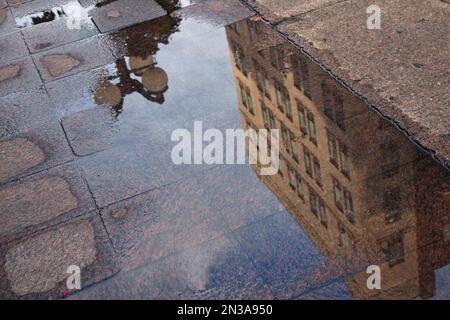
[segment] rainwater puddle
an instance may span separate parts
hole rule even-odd
[[[448,297],[448,272],[444,272],[450,260],[449,224],[450,173],[394,127],[261,21],[251,18],[222,27],[190,17],[177,18],[168,16],[107,35],[108,42],[119,58],[112,64],[56,81],[47,86],[52,99],[67,107],[63,125],[73,148],[82,157],[80,161],[93,192],[103,209],[102,215],[115,247],[127,262],[124,273],[80,293],[87,296],[157,298],[162,295],[182,297],[269,297],[285,298],[332,297],[404,299]],[[205,129],[280,129],[280,171],[274,175],[261,177],[259,165],[241,165],[193,166],[176,166],[171,163],[170,150],[175,144],[169,139],[173,130],[181,128],[192,130],[194,121],[202,121]],[[368,289],[366,268],[373,263],[381,267],[382,290]],[[124,220],[117,221],[117,209],[130,216]],[[146,288],[132,293],[117,287]],[[110,111],[111,122],[105,121],[105,109]],[[145,212],[156,212],[152,219]],[[110,284],[116,290],[105,290]]]
[[[21,17],[16,19],[16,24],[19,28],[23,28],[50,22],[61,19],[74,20],[76,21],[88,17],[89,13],[93,8],[95,6],[92,6],[85,8],[80,5],[77,1],[73,1],[58,7],[54,7],[46,10]]]

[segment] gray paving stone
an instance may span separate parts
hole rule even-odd
[[[102,66],[115,61],[114,57],[111,51],[104,41],[103,37],[99,36],[96,36],[91,38],[79,41],[43,52],[33,55],[34,60],[45,82],[61,78],[77,73]]]
[[[73,1],[74,0],[31,0],[33,1],[22,2],[11,6],[11,10],[15,18],[20,18],[32,14],[51,9],[55,7],[60,7],[64,5]]]
[[[93,14],[93,19],[96,24],[103,33],[113,30],[122,28],[160,17],[166,14],[165,10],[155,1],[143,0],[119,0],[96,9]]]
[[[253,6],[259,12],[271,20],[271,21],[276,22],[299,15],[314,11],[329,6],[331,6],[337,3],[346,1],[348,0],[310,0],[306,1],[290,0],[244,0]]]
[[[81,285],[82,289],[110,277],[119,271],[114,252],[98,215],[94,210],[85,214],[69,222],[54,226],[35,234],[26,234],[15,240],[1,246],[0,251],[0,275],[2,280],[0,284],[0,299],[61,299],[75,291],[68,290],[66,282],[69,275],[68,267],[72,265],[79,266],[81,273]]]
[[[0,52],[2,53],[0,57],[0,64],[3,64],[9,61],[17,59],[25,56],[29,54],[27,47],[20,32],[15,32],[7,35],[0,36]]]
[[[17,29],[14,18],[13,17],[9,9],[7,8],[1,8],[1,1],[0,4],[0,36],[3,35],[16,31]]]
[[[59,46],[67,44],[80,40],[88,38],[98,34],[98,30],[90,19],[89,22],[83,22],[81,25],[81,29],[70,29],[67,25],[67,19],[60,19],[52,22],[40,24],[29,28],[25,28],[22,32],[25,40],[31,53],[35,53],[41,51],[50,49]]]
[[[42,86],[42,81],[36,68],[31,57],[28,57],[17,60],[9,61],[8,63],[0,66],[0,96],[7,95],[14,92],[26,92],[32,89],[37,89]]]
[[[24,93],[13,93],[3,97],[0,97],[0,138],[13,137],[19,133],[42,125],[52,119],[59,119],[58,110],[54,108],[43,88],[38,90],[30,90],[30,92]]]
[[[28,2],[35,1],[33,0],[4,0],[8,2],[7,3],[11,6],[22,4]]]
[[[95,208],[93,200],[79,169],[72,165],[63,165],[7,184],[0,187],[0,215],[2,223],[0,227],[0,239],[4,242],[16,238],[18,234],[29,231],[42,229],[49,225],[55,224],[62,221],[92,210]]]
[[[0,185],[12,180],[44,170],[69,161],[73,160],[74,156],[69,146],[62,128],[59,121],[55,119],[37,128],[20,133],[13,137],[4,139],[0,139]]]

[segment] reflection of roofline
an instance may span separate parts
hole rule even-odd
[[[366,2],[350,1],[336,1],[330,6],[327,1],[302,3],[293,7],[290,1],[283,0],[265,6],[258,0],[241,0],[267,22],[271,24],[280,35],[307,54],[310,59],[327,71],[351,92],[403,132],[412,141],[427,152],[450,171],[450,150],[448,146],[448,131],[449,123],[445,115],[449,113],[446,107],[450,98],[448,88],[448,72],[442,72],[448,64],[449,44],[446,23],[450,18],[448,14],[450,10],[444,8],[448,2],[427,0],[415,3],[417,7],[411,8],[407,0],[383,1],[382,21],[391,21],[383,24],[382,30],[369,30],[359,20],[366,20]],[[423,58],[427,56],[427,64],[424,68],[413,66],[424,64]],[[415,32],[407,31],[420,23],[420,28]],[[347,36],[355,33],[362,35],[358,38]],[[367,57],[370,53],[371,64],[367,64]],[[413,111],[410,106],[411,101],[416,106]],[[385,83],[390,83],[389,91]],[[392,51],[393,46],[400,50]],[[357,40],[359,45],[354,45]]]

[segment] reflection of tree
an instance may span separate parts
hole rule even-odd
[[[104,79],[98,83],[94,91],[94,96],[95,102],[99,105],[110,105],[118,116],[123,110],[124,97],[133,93],[138,93],[148,100],[160,104],[164,104],[164,94],[168,89],[168,77],[165,71],[161,68],[157,66],[155,56],[159,49],[159,44],[168,44],[170,35],[177,31],[178,26],[180,19],[166,16],[150,22],[141,24],[118,32],[112,35],[112,40],[122,52],[121,58],[115,62],[116,73]]]

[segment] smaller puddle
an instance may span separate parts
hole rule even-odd
[[[59,19],[65,15],[64,11],[62,7],[56,7],[51,9],[40,12],[25,16],[21,18],[16,19],[16,25],[20,28],[30,27],[31,26],[49,22]]]
[[[182,8],[187,7],[194,4],[200,1],[186,0],[157,0],[157,1],[164,9],[170,13],[172,13],[178,9]],[[111,0],[114,1],[116,0]]]
[[[94,6],[98,7],[102,7],[117,1],[118,0],[104,0],[99,2]]]
[[[89,17],[89,13],[95,6],[90,6],[86,8],[82,7],[77,1],[73,1],[64,5],[56,7],[39,12],[24,16],[16,19],[16,23],[17,27],[22,28],[30,27],[36,25],[50,22],[61,19],[66,19],[76,21],[83,21]]]

